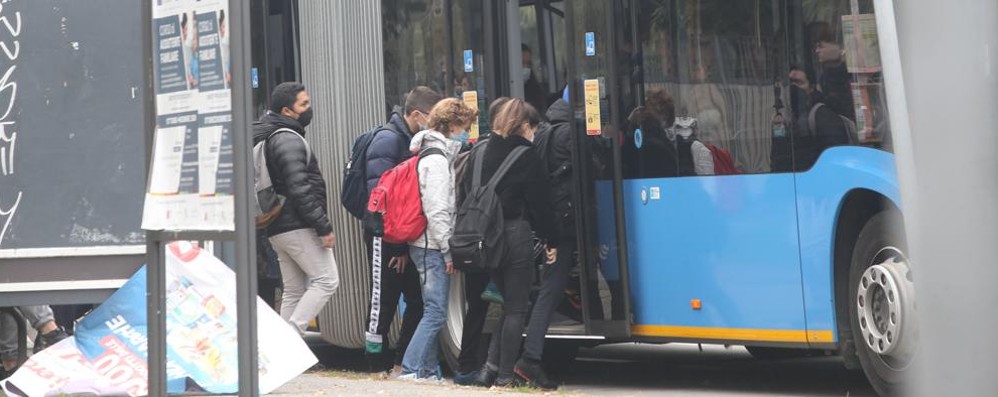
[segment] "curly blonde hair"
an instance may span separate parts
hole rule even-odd
[[[475,121],[479,114],[478,110],[468,107],[460,100],[456,98],[447,98],[437,103],[430,112],[429,117],[428,127],[434,130],[448,135],[455,132],[453,129],[470,124]]]

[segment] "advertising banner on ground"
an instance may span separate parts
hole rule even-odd
[[[38,396],[87,392],[103,395],[127,394],[133,396],[148,395],[146,296],[146,271],[144,266],[119,290],[77,325],[75,336],[32,356],[24,366],[0,385],[10,395]],[[238,391],[238,363],[236,326],[235,273],[209,253],[184,242],[167,245],[167,375],[170,393],[199,390],[215,393],[234,393]],[[295,331],[260,299],[258,303],[259,383],[260,393],[269,393],[302,373],[318,361]]]
[[[151,167],[144,208],[142,228],[148,230],[234,230],[231,74],[227,10],[228,0],[153,0],[153,49],[156,102],[156,126]]]

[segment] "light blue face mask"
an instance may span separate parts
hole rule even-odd
[[[452,134],[451,139],[462,143],[466,143],[469,141],[470,137],[470,133],[466,130],[460,130],[460,131],[454,134]]]

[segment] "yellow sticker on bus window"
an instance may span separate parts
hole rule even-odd
[[[477,91],[473,90],[468,91],[464,91],[462,95],[463,99],[465,105],[472,109],[479,110],[478,99]],[[477,118],[472,124],[469,130],[469,140],[477,140],[479,136],[479,122]]]
[[[585,107],[586,127],[587,135],[592,136],[596,136],[601,135],[600,93],[600,88],[598,79],[589,79],[584,81],[584,93]]]

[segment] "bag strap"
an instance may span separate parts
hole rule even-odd
[[[808,118],[808,126],[812,135],[813,136],[817,136],[818,132],[817,131],[817,124],[816,119],[819,108],[825,106],[823,102],[818,102],[812,107],[809,113]]]
[[[269,135],[266,141],[269,141],[274,136],[282,132],[286,132],[291,133],[301,139],[305,146],[306,152],[306,167],[310,164],[311,157],[311,152],[310,147],[308,143],[303,136],[299,134],[295,131],[289,128],[280,128],[275,131]]]
[[[471,155],[474,161],[474,170],[471,191],[476,191],[482,186],[481,184],[483,169],[482,171],[484,160],[484,153],[490,139],[484,141],[480,144],[482,148],[480,151],[476,152],[477,147],[472,149],[473,150]]]
[[[522,154],[526,152],[528,148],[525,146],[518,146],[506,157],[488,183],[488,186],[494,189],[496,185],[509,170],[515,162]]]

